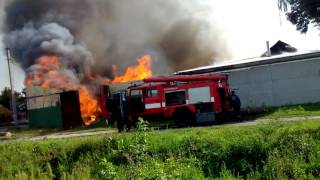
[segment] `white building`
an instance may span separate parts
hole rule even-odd
[[[193,74],[216,73],[223,73],[229,75],[230,85],[232,89],[235,89],[241,100],[243,108],[255,108],[287,105],[320,102],[320,51],[309,53],[298,53],[261,58],[228,62],[224,64],[210,66],[184,71],[177,72],[177,74]]]

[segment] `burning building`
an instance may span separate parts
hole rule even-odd
[[[26,89],[27,100],[26,98],[28,111],[29,127],[32,128],[49,128],[68,129],[81,126],[83,122],[81,115],[80,108],[79,94],[78,91],[62,91],[58,89],[52,89],[36,87],[30,87]]]
[[[37,62],[37,67],[42,70],[35,73],[28,74],[25,81],[27,88],[26,94],[27,98],[27,102],[29,125],[30,128],[62,128],[66,129],[83,125],[89,125],[95,122],[98,117],[108,116],[105,105],[105,97],[101,97],[99,96],[107,94],[102,87],[104,87],[112,83],[121,83],[131,81],[140,80],[152,76],[151,65],[152,58],[148,55],[146,55],[137,60],[138,64],[134,66],[128,67],[127,71],[122,75],[116,76],[112,81],[108,80],[100,81],[100,83],[90,87],[90,92],[86,86],[72,84],[70,80],[63,74],[59,73],[60,64],[58,58],[55,56],[42,56]],[[116,71],[116,66],[114,70]]]
[[[155,74],[171,73],[178,70],[210,64],[217,57],[227,56],[227,46],[221,38],[219,28],[209,18],[212,12],[207,5],[208,1],[165,1],[159,0],[151,1],[143,0],[132,3],[128,0],[119,1],[105,0],[61,0],[57,1],[47,0],[36,1],[30,0],[13,0],[6,3],[3,29],[4,33],[3,43],[11,49],[14,59],[19,63],[26,73],[25,85],[27,88],[38,87],[78,92],[81,116],[85,125],[90,125],[103,111],[99,105],[99,100],[95,93],[96,87],[102,84],[116,83],[142,79]],[[135,59],[138,59],[138,65],[136,65]]]

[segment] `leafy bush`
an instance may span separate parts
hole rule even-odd
[[[8,122],[12,121],[12,112],[8,109],[4,107],[1,105],[0,106],[0,123]]]

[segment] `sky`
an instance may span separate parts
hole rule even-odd
[[[271,44],[276,42],[278,39],[288,43],[302,51],[305,50],[316,50],[320,41],[320,30],[312,27],[309,30],[307,34],[300,34],[291,23],[287,21],[283,13],[280,13],[277,7],[277,0],[243,0],[239,1],[229,0],[212,0],[208,6],[213,10],[213,19],[222,30],[224,33],[221,34],[232,51],[231,59],[222,59],[225,60],[231,60],[251,58],[259,56],[266,51],[266,41],[270,41]],[[0,88],[9,87],[9,77],[7,67],[7,63],[4,51],[4,46],[1,39],[2,37],[0,30]],[[19,91],[23,88],[24,72],[17,64],[13,64],[13,70],[15,89]],[[0,16],[3,17],[3,1],[1,0],[0,5]],[[0,28],[4,20],[0,18]]]

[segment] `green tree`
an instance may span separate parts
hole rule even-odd
[[[11,89],[7,87],[6,87],[1,91],[0,96],[0,104],[9,109],[11,109],[10,105],[11,101]],[[15,96],[17,101],[21,100],[22,96],[23,97],[21,93],[15,92]]]
[[[287,19],[293,24],[296,26],[297,30],[301,32],[302,33],[306,33],[308,30],[308,25],[313,24],[319,28],[320,26],[320,0],[278,0],[278,5],[279,9],[285,12],[286,12]]]

